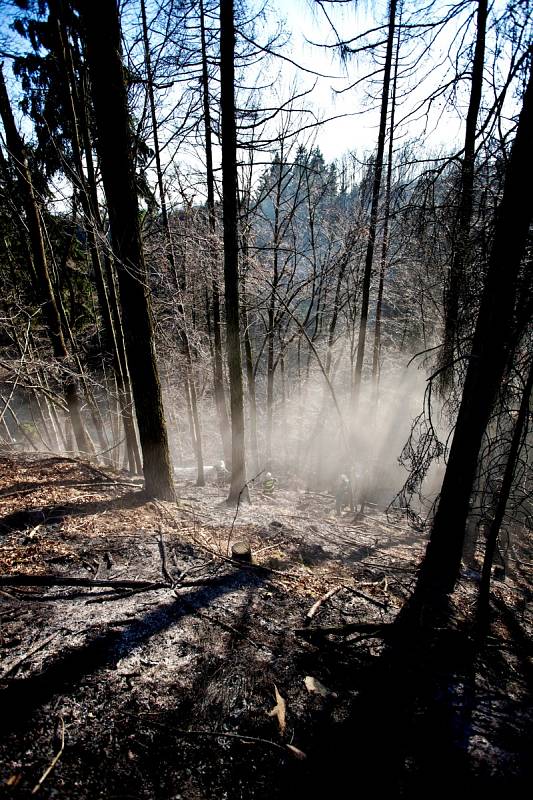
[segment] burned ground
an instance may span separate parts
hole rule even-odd
[[[528,739],[531,732],[531,614],[527,556],[515,549],[505,581],[494,584],[494,616],[489,637],[478,647],[466,624],[475,600],[475,573],[466,571],[455,595],[455,624],[421,652],[414,643],[393,641],[394,622],[410,592],[425,545],[424,536],[374,508],[363,517],[334,517],[332,497],[281,488],[272,500],[253,491],[253,505],[227,509],[224,488],[178,483],[178,504],[149,502],[131,479],[78,461],[17,455],[0,461],[0,727],[1,795],[27,797],[52,765],[35,794],[49,798],[268,798],[295,796],[342,796],[346,780],[407,797],[448,791],[458,783],[474,791],[493,787],[519,790],[529,778]],[[17,586],[8,576],[16,575],[79,579],[80,585]],[[227,558],[230,544],[242,538],[251,543],[255,564],[239,566]],[[310,620],[306,618],[313,604],[330,593]]]

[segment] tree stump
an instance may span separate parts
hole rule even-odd
[[[248,542],[240,541],[233,544],[231,549],[231,553],[232,559],[243,562],[248,563],[252,563],[252,556],[250,544]]]

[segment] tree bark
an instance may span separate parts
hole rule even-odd
[[[533,386],[533,361],[530,365],[528,376],[522,395],[521,402],[514,428],[500,491],[493,519],[489,527],[482,570],[477,609],[478,623],[481,629],[485,628],[488,618],[491,570],[497,542],[512,486],[517,460],[523,439],[524,429],[530,410],[530,399]]]
[[[147,75],[147,91],[149,100],[158,186],[160,197],[162,221],[167,245],[167,256],[175,282],[177,295],[177,308],[180,339],[187,363],[187,385],[186,389],[190,402],[195,431],[195,453],[197,464],[197,486],[204,486],[205,482],[201,426],[196,390],[194,379],[192,357],[188,333],[186,327],[185,311],[183,305],[182,296],[186,283],[184,274],[181,281],[178,276],[172,237],[167,210],[160,154],[160,150],[153,84],[153,79],[146,12],[145,0],[141,0],[141,11],[145,60]]]
[[[533,71],[531,69],[507,170],[502,198],[497,214],[495,233],[458,416],[438,506],[415,594],[419,597],[445,595],[453,590],[460,567],[469,500],[474,482],[481,444],[499,388],[504,377],[514,339],[514,313],[517,296],[517,281],[528,238],[529,227],[533,217],[533,195],[530,190],[533,180]]]
[[[69,102],[74,160],[74,175],[80,191],[80,197],[87,227],[87,237],[97,294],[104,327],[107,348],[111,352],[125,434],[129,468],[132,473],[141,472],[141,463],[136,434],[131,411],[131,394],[121,325],[114,320],[111,311],[110,293],[113,287],[106,285],[101,253],[98,246],[98,234],[104,233],[99,211],[96,182],[86,105],[88,101],[83,90],[83,81],[76,81],[75,61],[80,66],[80,54],[72,48],[65,19],[63,3],[58,0],[49,0],[50,11],[55,15],[57,27],[58,55],[60,59]],[[83,151],[85,155],[87,176],[83,164]]]
[[[353,391],[354,407],[358,407],[359,394],[364,360],[372,268],[376,237],[385,140],[389,94],[395,27],[397,0],[390,0],[387,44],[385,60],[378,139],[372,191],[372,197],[368,238],[363,279],[361,308]]]
[[[234,51],[235,47],[234,8],[233,0],[221,0],[220,9],[221,115],[222,149],[223,222],[224,228],[224,265],[226,320],[226,341],[230,388],[232,448],[232,473],[228,503],[237,503],[243,494],[249,500],[246,482],[245,442],[239,308],[238,219],[236,129],[235,112]]]
[[[453,360],[458,323],[459,305],[468,249],[473,204],[476,130],[482,93],[486,29],[488,9],[488,0],[478,0],[476,41],[471,73],[471,90],[467,115],[461,175],[459,209],[447,290],[445,294],[445,318],[444,337],[440,361],[443,368],[439,376],[441,389],[445,389],[453,376]]]
[[[83,23],[98,138],[97,144],[108,210],[119,285],[124,334],[142,452],[146,492],[153,497],[170,500],[175,498],[159,376],[156,362],[151,311],[140,229],[131,133],[125,80],[121,56],[121,37],[117,6],[114,0],[105,0],[97,5],[89,0],[80,0],[79,6]]]
[[[216,226],[212,140],[207,52],[205,29],[205,18],[203,0],[200,0],[200,22],[202,61],[202,97],[204,116],[204,125],[206,164],[207,203],[210,233],[213,239],[213,271],[212,290],[214,347],[213,352],[213,373],[215,402],[219,423],[225,462],[229,463],[231,459],[231,446],[230,427],[226,404],[224,384],[220,306],[220,292],[217,275],[218,267],[214,245]]]

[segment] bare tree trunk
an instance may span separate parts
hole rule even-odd
[[[355,409],[357,408],[364,360],[371,278],[378,219],[378,214],[386,130],[389,94],[395,27],[397,0],[389,0],[389,19],[381,104],[380,121],[372,191],[372,198],[367,246],[364,269],[358,340],[353,392]]]
[[[469,500],[474,482],[481,444],[499,388],[504,377],[514,340],[514,313],[517,295],[517,281],[528,238],[529,227],[533,218],[533,195],[530,190],[533,180],[533,68],[530,73],[514,142],[508,164],[502,198],[497,214],[495,233],[460,406],[437,511],[435,516],[430,539],[417,583],[416,596],[423,601],[425,597],[442,596],[453,590],[460,566]]]
[[[10,399],[4,397],[0,392],[0,400],[2,404],[2,420],[7,411],[11,417],[16,429],[20,434],[23,439],[27,441],[31,448],[36,451],[38,450],[37,446],[28,432],[20,422],[15,412],[11,406]]]
[[[162,221],[167,245],[167,256],[175,282],[178,296],[177,311],[179,317],[180,333],[180,338],[187,362],[187,370],[188,396],[190,401],[195,430],[195,453],[197,464],[197,486],[205,486],[201,424],[198,406],[196,388],[194,384],[192,357],[189,339],[186,327],[185,312],[181,298],[181,294],[185,287],[185,274],[180,282],[174,253],[172,236],[169,223],[163,180],[153,85],[153,79],[146,12],[145,0],[141,0],[141,11],[145,60],[147,75],[147,91],[149,100],[158,186],[160,197]]]
[[[225,398],[224,383],[221,328],[220,305],[220,293],[217,276],[218,266],[213,243],[213,266],[214,274],[212,284],[213,322],[214,346],[213,351],[214,359],[213,364],[214,392],[225,461],[229,464],[231,457],[231,446],[230,427]],[[216,228],[215,204],[214,195],[214,181],[211,120],[209,94],[209,81],[205,29],[205,20],[203,0],[200,0],[200,22],[202,57],[202,95],[204,115],[204,125],[206,160],[207,202],[210,231],[214,242]]]
[[[234,83],[234,59],[235,37],[233,0],[220,0],[220,32],[222,163],[224,244],[224,260],[227,355],[230,385],[232,450],[232,474],[228,503],[237,503],[242,496],[249,499],[246,481],[245,443],[242,372],[240,338],[238,242],[237,164]]]
[[[116,259],[122,309],[122,320],[142,451],[146,493],[154,497],[170,500],[175,499],[166,427],[153,338],[152,318],[141,238],[126,87],[121,57],[121,38],[117,7],[114,0],[106,0],[97,6],[89,0],[79,3],[84,30],[98,138],[98,149]]]
[[[251,338],[250,339],[247,305],[245,280],[243,276],[242,283],[242,321],[244,338],[247,381],[248,393],[248,402],[250,421],[250,437],[252,460],[252,474],[255,475],[259,472],[259,454],[257,432],[257,412],[256,391],[253,354]]]
[[[397,36],[394,70],[392,85],[391,108],[390,115],[387,170],[383,215],[384,220],[380,261],[380,268],[378,292],[377,300],[373,352],[372,375],[374,386],[374,408],[377,409],[378,392],[380,372],[381,332],[382,309],[384,286],[384,281],[388,255],[392,173],[394,149],[394,134],[396,103],[397,82],[399,61],[399,54],[401,30],[401,10],[400,15]]]
[[[471,73],[471,89],[467,116],[461,174],[459,208],[454,240],[452,258],[445,297],[445,318],[444,337],[440,361],[442,369],[440,376],[441,389],[445,389],[453,378],[453,361],[458,322],[459,304],[469,245],[469,237],[473,205],[476,129],[482,94],[486,28],[488,9],[488,0],[478,0],[476,41]]]
[[[532,361],[522,395],[521,402],[515,424],[502,482],[494,515],[490,525],[487,539],[478,598],[477,611],[478,623],[481,629],[485,628],[488,621],[489,602],[491,571],[496,546],[512,485],[518,456],[523,441],[524,429],[530,410],[530,399],[533,386],[533,363]]]

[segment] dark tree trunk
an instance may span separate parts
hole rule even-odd
[[[257,431],[257,413],[256,390],[253,351],[249,328],[245,281],[243,276],[242,283],[242,320],[245,350],[245,356],[248,392],[248,402],[250,422],[250,437],[252,460],[252,475],[258,474],[259,470],[259,453]]]
[[[514,339],[514,314],[517,295],[517,281],[528,238],[528,232],[533,216],[533,148],[533,69],[530,74],[506,175],[502,199],[497,214],[495,233],[458,416],[438,506],[429,542],[417,585],[416,595],[420,598],[443,595],[453,590],[460,567],[469,500],[474,482],[481,444],[499,388],[504,377]]]
[[[469,237],[473,205],[476,129],[482,93],[486,29],[488,9],[488,0],[478,0],[476,41],[471,74],[471,88],[466,123],[465,137],[461,173],[459,208],[454,239],[452,259],[445,298],[445,317],[444,338],[440,361],[443,368],[439,377],[442,389],[448,385],[453,375],[453,359],[458,323],[459,305],[469,244]]]
[[[153,84],[153,80],[146,13],[145,0],[141,0],[141,10],[145,59],[147,74],[147,91],[149,100],[156,165],[156,171],[160,198],[162,219],[167,246],[167,256],[175,282],[178,298],[176,306],[179,319],[178,323],[180,327],[180,339],[187,363],[187,390],[190,402],[195,431],[195,453],[197,464],[197,486],[204,486],[205,482],[202,441],[202,435],[196,388],[194,382],[191,348],[186,327],[185,311],[181,297],[186,285],[185,274],[179,279],[174,253],[172,237],[167,210],[161,163],[159,141]]]
[[[225,398],[224,383],[221,328],[220,305],[220,293],[218,281],[218,267],[214,242],[216,227],[212,141],[211,121],[209,91],[209,83],[203,0],[200,0],[200,21],[202,60],[202,100],[203,104],[206,162],[207,201],[210,233],[213,239],[213,251],[212,264],[214,277],[212,283],[213,331],[214,344],[213,351],[213,367],[214,393],[225,461],[229,464],[231,457],[231,444],[230,427]]]
[[[123,421],[130,472],[141,472],[141,463],[136,434],[132,415],[128,373],[122,332],[113,319],[109,294],[102,264],[102,257],[98,245],[98,235],[103,233],[98,203],[97,191],[86,105],[88,100],[85,96],[83,80],[76,81],[75,61],[80,67],[80,58],[78,53],[72,49],[64,16],[64,6],[57,0],[49,0],[50,11],[55,15],[57,26],[58,55],[60,59],[69,101],[74,159],[74,173],[78,186],[86,223],[89,252],[93,269],[98,299],[104,327],[106,347],[113,357],[113,368],[115,373],[121,414]],[[83,163],[83,155],[84,151],[87,173],[86,177]]]
[[[533,386],[533,361],[530,366],[513,432],[505,469],[494,515],[489,528],[482,570],[482,574],[479,593],[477,615],[480,628],[485,630],[488,619],[491,570],[498,538],[512,486],[518,456],[523,440],[524,430],[530,409],[530,399]]]
[[[392,61],[396,14],[397,0],[390,0],[387,44],[385,60],[378,139],[372,191],[372,197],[367,246],[363,279],[361,308],[353,391],[355,408],[357,408],[364,360],[371,278],[377,228],[379,203],[383,162]]]
[[[234,58],[235,40],[233,0],[221,0],[220,7],[221,118],[222,146],[223,221],[224,225],[224,261],[227,357],[230,385],[232,452],[232,474],[228,503],[237,503],[242,495],[248,497],[246,478],[242,367],[241,362],[239,298],[237,166],[234,79]]]
[[[394,134],[396,103],[397,82],[399,61],[399,55],[401,28],[401,10],[398,27],[391,101],[388,150],[388,157],[384,204],[383,209],[383,233],[380,260],[380,267],[374,338],[372,370],[372,377],[374,385],[374,407],[377,408],[378,391],[380,372],[381,332],[382,310],[384,283],[388,254],[392,174],[392,167],[394,151]]]
[[[166,427],[154,346],[151,312],[140,230],[132,142],[125,81],[121,57],[120,28],[116,3],[112,0],[96,4],[88,0],[81,0],[79,5],[85,34],[96,125],[98,134],[98,149],[116,259],[126,349],[130,371],[143,459],[145,489],[149,495],[163,499],[174,499],[174,493]]]

